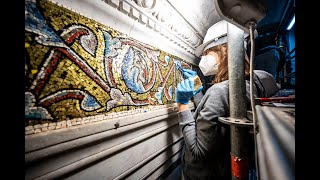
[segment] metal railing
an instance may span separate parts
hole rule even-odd
[[[268,179],[277,180],[291,180],[295,179],[295,124],[294,126],[295,118],[294,109],[287,108],[283,109],[275,107],[256,105],[257,118],[258,126],[258,132],[256,135],[257,147],[259,170],[259,179],[264,180],[270,180]]]

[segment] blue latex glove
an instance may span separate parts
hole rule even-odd
[[[194,71],[190,69],[186,69],[182,68],[180,64],[176,64],[178,69],[179,70],[180,70],[182,74],[183,74],[185,78],[188,78],[193,77],[197,75],[196,71]]]
[[[178,102],[182,104],[188,104],[188,103],[191,98],[192,97],[203,89],[203,86],[200,86],[195,92],[194,89],[194,76],[190,76],[192,77],[187,78],[180,82],[177,86],[176,93],[176,97],[175,102]]]
[[[190,69],[183,69],[182,72],[185,78],[195,77],[197,74],[197,72]]]

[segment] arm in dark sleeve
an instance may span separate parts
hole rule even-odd
[[[206,98],[199,105],[199,106],[196,110],[194,117],[190,110],[183,111],[178,113],[180,120],[179,124],[183,134],[187,149],[191,152],[192,156],[196,159],[203,159],[210,154],[217,152],[221,149],[221,144],[225,143],[223,138],[226,134],[226,129],[219,123],[217,118],[221,116],[225,116],[229,113],[228,92],[228,84],[224,82],[222,86],[217,85],[212,87],[206,94],[203,98]],[[199,107],[202,110],[198,110]]]

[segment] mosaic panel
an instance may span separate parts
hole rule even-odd
[[[185,68],[193,68],[192,65],[175,56],[136,40],[120,32],[58,5],[48,0],[25,0],[25,7],[25,104],[25,112],[26,126],[63,121],[70,119],[129,111],[149,106],[165,105],[174,103],[176,85],[182,78],[181,73],[177,68],[178,64]]]

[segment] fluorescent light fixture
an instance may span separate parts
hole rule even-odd
[[[290,30],[293,26],[295,22],[295,15],[294,15],[289,25],[288,24],[287,30]]]

